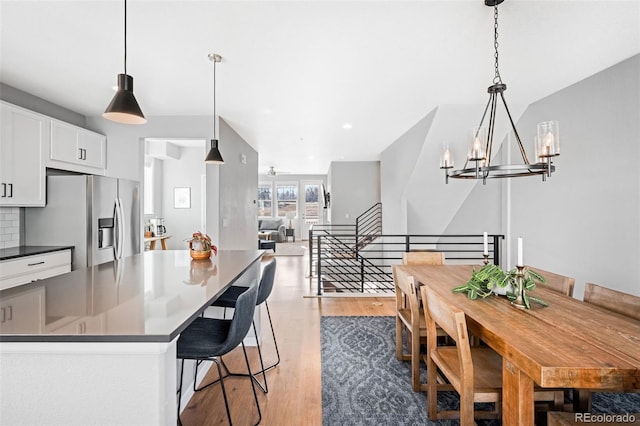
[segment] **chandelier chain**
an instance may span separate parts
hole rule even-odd
[[[498,40],[498,8],[497,3],[494,7],[494,45],[495,71],[495,75],[493,80],[493,84],[502,83],[502,82],[499,70],[499,56],[498,49],[499,45]]]

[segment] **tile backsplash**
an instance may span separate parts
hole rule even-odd
[[[20,207],[0,207],[0,248],[5,248],[14,247],[20,245]]]

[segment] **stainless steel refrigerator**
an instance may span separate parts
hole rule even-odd
[[[100,264],[117,259],[139,253],[141,246],[140,209],[139,182],[92,175],[47,175],[47,202],[45,208],[25,208],[25,241],[27,245],[74,245],[72,269],[76,269]]]

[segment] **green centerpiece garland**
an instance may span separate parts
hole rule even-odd
[[[474,300],[480,298],[485,298],[493,294],[504,294],[508,299],[512,301],[516,299],[518,291],[518,270],[515,268],[509,271],[503,271],[498,265],[492,264],[487,264],[477,271],[473,269],[471,279],[464,285],[453,288],[451,292],[458,293],[466,293],[468,298]],[[540,283],[545,283],[546,279],[541,275],[534,271],[524,268],[522,274],[522,284],[524,287],[522,294],[523,301],[526,308],[530,310],[530,302],[534,302],[544,306],[549,306],[546,302],[538,298],[526,294],[526,292],[535,289],[536,281]]]

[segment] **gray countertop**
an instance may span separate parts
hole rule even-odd
[[[73,249],[75,246],[19,246],[15,247],[0,249],[0,261],[16,258],[27,256],[40,254],[63,250],[69,249]]]
[[[257,264],[263,254],[262,250],[221,251],[209,260],[191,260],[188,250],[156,250],[142,253],[117,261],[82,269],[0,292],[3,316],[0,325],[0,342],[170,342],[213,301],[233,283],[238,282],[248,285],[245,281],[256,277],[257,273],[242,275]]]

